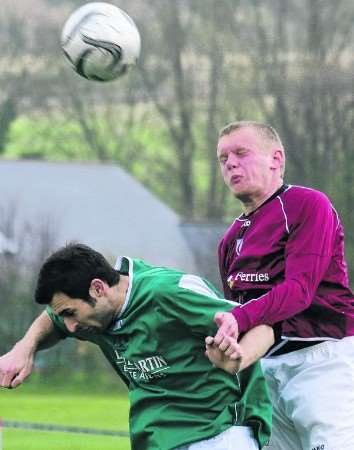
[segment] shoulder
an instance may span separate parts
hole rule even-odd
[[[315,212],[318,209],[328,210],[332,210],[333,206],[328,196],[324,193],[318,190],[301,186],[290,185],[288,188],[280,197],[285,206],[289,210],[294,210],[300,213],[303,209]]]
[[[133,262],[134,263],[133,276],[136,282],[142,290],[148,290],[155,295],[159,297],[167,295],[175,291],[179,283],[183,273],[177,270],[170,268],[159,266],[152,266],[147,264],[143,261],[134,259]]]
[[[301,200],[304,202],[309,202],[314,201],[318,202],[331,203],[330,200],[326,194],[320,191],[315,189],[302,186],[293,185],[289,185],[287,190],[284,192],[283,197],[290,200]]]
[[[308,220],[315,224],[320,228],[325,223],[332,223],[336,226],[341,222],[337,212],[326,194],[318,190],[301,186],[291,186],[281,195],[281,200],[284,205],[284,209],[289,219],[289,222],[295,224]]]

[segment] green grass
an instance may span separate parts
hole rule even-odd
[[[90,435],[65,433],[43,432],[5,429],[3,436],[3,450],[130,450],[129,439],[116,437],[104,436],[94,436]]]
[[[50,424],[73,426],[121,431],[128,431],[128,412],[129,406],[127,398],[119,395],[96,395],[90,392],[86,394],[44,393],[26,393],[25,389],[21,387],[14,391],[0,390],[0,416],[5,420],[12,420]],[[67,433],[31,431],[6,428],[3,433],[3,450],[99,450],[130,450],[130,445],[128,438]]]

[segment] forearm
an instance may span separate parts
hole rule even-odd
[[[242,338],[239,343],[242,349],[242,357],[240,363],[239,370],[242,370],[246,368],[257,361],[263,356],[267,353],[268,349],[273,345],[274,341],[274,333],[272,327],[265,325],[260,325],[254,328],[253,328],[246,333]]]
[[[314,293],[318,285],[318,280],[312,281],[311,276],[306,276],[306,273],[289,280],[286,280],[272,288],[269,292],[242,305],[234,308],[232,312],[238,323],[239,332],[245,332],[259,325],[267,323],[272,324],[285,320],[299,313],[310,306],[313,299]],[[309,273],[311,273],[311,266],[308,266]],[[303,267],[306,267],[304,262]]]
[[[33,323],[28,330],[23,338],[19,340],[9,352],[0,357],[0,387],[13,388],[21,384],[32,372],[34,359],[36,352],[41,349],[50,347],[56,343],[60,338],[45,310]]]
[[[26,349],[34,354],[36,351],[51,347],[57,343],[61,339],[46,311],[43,311],[34,321],[27,331],[23,338],[18,341],[15,346],[20,347]]]
[[[229,373],[234,374],[246,368],[261,358],[274,343],[274,333],[272,328],[267,325],[261,325],[252,329],[245,334],[239,342],[232,336],[225,335],[221,343],[217,344],[212,336],[207,336],[205,340],[206,346],[205,354],[213,365],[222,369]]]

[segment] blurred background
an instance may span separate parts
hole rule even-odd
[[[331,197],[346,226],[346,252],[352,278],[354,274],[354,239],[353,216],[354,190],[354,0],[111,0],[132,16],[142,35],[142,54],[137,66],[121,79],[107,83],[89,82],[75,74],[61,54],[60,31],[68,15],[85,1],[77,0],[1,0],[0,16],[0,354],[6,352],[22,334],[39,311],[32,298],[36,275],[43,258],[53,249],[71,239],[82,240],[100,250],[113,261],[118,254],[141,257],[155,264],[167,265],[201,274],[218,284],[216,244],[226,227],[240,212],[238,204],[227,191],[220,176],[215,154],[218,129],[233,120],[258,120],[267,122],[278,130],[287,151],[286,182],[318,188]],[[61,380],[70,360],[71,381],[80,385],[99,379],[103,390],[118,386],[116,378],[99,353],[86,343],[69,342],[39,356],[32,384]]]

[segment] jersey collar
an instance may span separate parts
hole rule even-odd
[[[127,275],[129,278],[129,282],[128,287],[123,305],[119,314],[113,324],[110,328],[110,331],[114,331],[122,327],[123,322],[121,318],[128,306],[132,288],[133,280],[133,261],[131,258],[122,256],[124,257],[118,257],[115,265],[115,269],[119,271],[123,275]]]
[[[260,205],[254,210],[248,214],[243,214],[238,218],[241,219],[246,219],[251,216],[257,211],[265,205],[270,202],[277,197],[287,190],[289,186],[287,184],[283,184],[277,191],[268,198]]]

